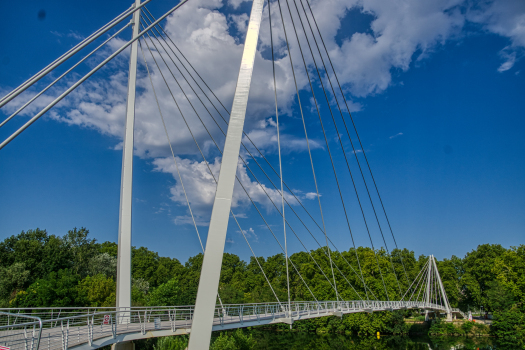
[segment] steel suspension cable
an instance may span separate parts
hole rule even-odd
[[[319,78],[330,112],[331,117],[338,137],[341,149],[345,159],[346,163],[352,182],[367,230],[368,230],[368,226],[358,193],[346,154],[338,127],[330,105],[329,99],[323,84],[321,75],[315,59],[308,38],[307,40]],[[385,246],[398,287],[401,295],[402,292],[393,263],[391,254],[390,254],[381,226],[380,222],[378,217],[362,171],[360,166],[355,148],[352,149],[355,157],[358,162],[359,167],[370,202]],[[305,17],[313,37],[314,43],[317,49],[330,86],[343,122],[344,124],[344,120],[341,108],[327,69],[311,24],[304,7],[303,3],[299,0],[301,4]],[[300,20],[302,25],[301,15],[296,0],[293,0]],[[306,38],[306,31],[304,25],[302,27]],[[353,143],[350,139],[352,146],[353,148]]]
[[[39,80],[60,65],[82,49],[119,23],[127,17],[135,12],[153,0],[145,0],[140,6],[136,7],[133,5],[129,8],[92,34],[83,40],[57,59],[20,85],[5,96],[0,99],[0,108],[2,107]]]
[[[215,176],[211,170],[211,168],[198,143],[194,135],[181,110],[163,74],[146,40],[144,40],[145,43],[162,77],[169,91],[179,110],[179,112],[184,120],[185,123],[194,141],[197,146],[202,157],[205,162],[208,169],[208,170],[216,183],[217,183]],[[297,269],[291,260],[290,261],[294,267],[301,279],[308,289],[316,301],[318,301],[317,300],[306,283],[306,282]],[[247,191],[244,187],[240,181],[240,179],[236,176],[237,180],[240,184],[245,192],[246,193],[261,216],[262,218],[262,215],[249,195]],[[208,133],[210,137],[218,149],[221,153],[222,155],[222,152],[215,141],[212,136],[208,130]],[[270,229],[270,230],[279,244],[280,245],[279,241],[277,239],[273,233],[274,232]],[[240,226],[237,220],[236,221],[244,236],[244,230],[243,232]],[[157,51],[163,60],[166,65],[166,61],[162,58],[162,56],[158,50]],[[258,261],[256,256],[254,254],[254,257],[259,265],[260,267],[260,263]],[[199,118],[203,124],[204,127],[207,128],[206,127],[202,121],[199,116]],[[232,211],[232,217],[236,218]],[[270,289],[271,287],[273,292],[273,288],[270,283]],[[265,222],[269,229],[270,228],[268,224]],[[261,266],[261,269],[264,275],[264,269],[263,271]],[[194,111],[198,114],[194,108]],[[178,86],[182,89],[180,85]],[[268,283],[270,282],[267,279]],[[150,36],[150,40],[152,40],[151,38]],[[251,250],[251,245],[250,248]],[[281,248],[282,250],[282,245]],[[267,280],[266,276],[265,277]]]
[[[288,267],[288,258],[287,243],[286,230],[285,207],[284,202],[283,179],[282,169],[281,148],[280,138],[279,115],[278,111],[277,90],[276,83],[275,64],[273,42],[273,33],[271,19],[271,8],[270,6],[271,0],[268,0],[269,27],[270,31],[271,49],[274,93],[275,101],[276,123],[278,150],[279,167],[280,175],[282,211],[283,223],[284,240],[286,260],[287,289],[288,293],[288,302],[290,311],[291,311],[290,292],[289,274]]]
[[[13,113],[0,124],[0,128],[1,127],[14,117],[45,92],[54,85],[66,75],[83,62],[93,54],[123,31],[125,29],[131,25],[131,23],[128,23],[96,48],[84,57],[74,65],[48,85],[42,90]]]
[[[428,281],[428,269],[431,268],[429,263],[429,265],[424,276],[423,282],[421,286],[421,288],[418,293],[416,300],[419,300],[419,296],[421,292],[422,291],[426,288],[427,287],[425,287]]]
[[[325,50],[330,64],[333,71],[338,85],[349,115],[360,146],[364,157],[380,202],[382,208],[390,231],[397,250],[399,250],[389,219],[380,194],[374,177],[363,146],[360,138],[346,99],[344,94],[336,72],[331,59],[318,25],[309,2],[308,0],[305,0],[309,8],[312,17]],[[409,282],[408,277],[403,261],[401,251],[400,252],[400,260],[403,267],[404,273],[408,283]],[[349,139],[351,139],[346,123],[342,117]],[[354,149],[352,141],[351,141],[353,150]]]
[[[165,51],[168,56],[176,67],[179,72],[183,77],[192,90],[196,95],[199,100],[203,105],[206,110],[210,116],[215,122],[223,134],[224,135],[225,135],[224,131],[222,129],[218,124],[213,116],[204,104],[204,102],[199,98],[197,93],[196,92],[191,86],[191,85],[180,69],[178,68],[176,64],[171,57],[169,53],[158,39],[158,37],[153,33],[157,41]],[[261,182],[259,181],[249,166],[243,158],[241,155],[240,158],[243,162],[252,175],[257,181],[261,188],[265,193],[269,199],[276,208],[279,213],[281,212],[279,210],[273,201],[273,199],[269,196]],[[207,131],[210,137],[219,151],[219,152],[223,153],[222,152],[220,148],[215,141],[213,137],[204,124],[204,123],[194,108],[194,110],[199,118],[199,119]],[[263,219],[264,221],[264,218],[260,212],[257,208],[254,202],[252,200],[252,203],[256,208]],[[336,266],[339,271],[343,276],[343,277],[347,282],[348,280],[337,266]],[[154,46],[157,50],[162,59],[162,56],[156,45],[152,42]],[[251,198],[248,193],[246,189],[244,189],[244,186],[240,183],[244,190],[248,196],[250,198]],[[169,70],[175,80],[177,80],[174,75],[172,71],[168,68]],[[353,271],[353,269],[346,259],[343,258],[352,269]],[[284,199],[290,207],[291,209],[291,206],[286,199]],[[277,187],[273,183],[272,181],[272,185],[277,189]],[[301,240],[300,239],[294,231],[294,233],[299,240]],[[288,222],[287,223],[293,231],[293,229]],[[299,221],[300,219],[304,226],[304,224],[298,215]],[[312,236],[312,233],[308,230],[309,229],[305,226],[310,233]],[[167,63],[166,62],[163,58],[165,64]],[[178,84],[181,89],[183,88]],[[240,179],[236,179],[240,182]],[[152,40],[151,37],[147,36]],[[315,261],[313,257],[311,258]],[[319,268],[321,267],[318,264]],[[173,50],[171,50],[174,54]],[[264,173],[264,169],[262,169],[263,171]],[[297,213],[293,212],[297,215]],[[329,241],[333,244],[333,242]],[[359,296],[358,292],[357,295]],[[252,157],[253,159],[253,154]],[[270,181],[271,183],[271,178]]]
[[[284,20],[281,7],[280,1],[278,1],[279,12],[283,26],[283,29],[289,57],[295,87],[302,120],[309,153],[312,170],[316,187],[318,200],[319,200],[319,195],[317,187],[317,183],[315,178],[315,174],[314,170],[312,157],[305,124],[301,101],[292,58]],[[350,231],[352,241],[359,269],[361,275],[361,279],[363,283],[364,289],[368,300],[368,294],[366,285],[364,279],[359,259],[352,232]],[[296,199],[314,222],[315,222],[317,226],[321,231],[321,228],[295,195],[294,193],[295,200]],[[341,254],[343,258],[352,269],[354,270],[352,266],[348,262]],[[322,230],[326,237],[326,230]],[[323,223],[324,226],[324,220]]]
[[[219,152],[222,154],[222,151],[205,125],[203,121],[200,117],[196,110],[193,106],[190,101],[188,101],[192,107],[197,116],[201,122],[201,123],[206,130]],[[170,72],[172,76],[176,81],[179,87],[187,99],[187,96],[182,88],[182,87],[178,82],[170,68],[167,65],[167,63],[162,56],[162,55],[156,46],[153,42],[152,38],[148,35],[148,37],[154,46],[164,62]],[[238,177],[236,176],[237,181],[238,181],[247,195],[250,199],[257,210],[259,214],[263,219],[264,221],[264,218],[259,210],[251,198],[251,197],[248,192],[244,187],[242,183]],[[153,57],[159,71],[163,77],[165,81],[166,85],[167,83],[159,66],[155,58]],[[187,126],[191,133],[193,138],[195,139],[188,124],[185,120]],[[200,147],[199,146],[199,150],[202,156],[205,160],[207,162],[203,153],[200,149]],[[148,45],[146,40],[144,40],[145,42],[149,50],[149,45]],[[273,201],[270,196],[267,195],[274,205]],[[171,94],[171,90],[168,85],[168,88],[170,91]],[[301,275],[301,279],[305,282],[303,278]],[[259,182],[262,188],[263,187],[261,183]],[[182,113],[179,107],[179,111]],[[215,178],[213,174],[211,175]],[[174,98],[173,95],[172,93],[172,97]],[[268,227],[270,226],[267,223]],[[319,265],[318,265],[320,269],[321,269]],[[182,117],[185,119],[184,116]],[[307,288],[309,288],[308,285]],[[273,235],[273,230],[272,233]]]
[[[181,0],[181,2],[163,15],[152,24],[146,28],[144,32],[139,33],[137,37],[133,38],[95,67],[59,96],[28,121],[26,123],[0,144],[0,150],[4,147],[37,120],[50,109],[54,106],[86,80],[125,49],[140,38],[144,33],[149,30],[159,22],[186,3],[189,0]]]
[[[190,66],[205,85],[206,86],[221,105],[228,115],[230,115],[230,111],[226,108],[219,98],[217,97],[213,91],[204,80],[193,66],[191,63],[172,40],[162,27],[159,26],[162,31],[168,38],[186,61],[187,61]],[[145,8],[146,12],[153,18],[153,21],[155,18],[147,8]]]
[[[159,27],[172,44],[184,58],[202,81],[219,102],[228,114],[229,112],[204,80],[183,54],[171,38],[162,27],[158,25],[155,29],[159,35],[167,45],[182,66],[221,117],[224,122],[228,125],[227,121],[204,91],[188,69],[166,41],[157,28]],[[322,229],[292,190],[279,175],[264,155],[258,148],[245,131],[242,132],[258,152],[260,156],[264,159],[277,176],[282,180],[284,184],[296,200],[316,225],[322,233]],[[241,142],[242,145],[247,152],[255,162],[273,186],[277,189],[277,187],[254,156],[243,142]],[[199,97],[193,88],[192,89],[197,97],[201,102],[216,124],[225,136],[225,133]],[[312,234],[300,217],[285,197],[285,201],[306,229]],[[188,80],[171,57],[171,55],[166,50],[166,52],[177,69],[179,71],[190,87],[192,87]],[[256,178],[255,174],[253,172],[242,156],[240,154],[240,158],[252,175]],[[144,19],[148,21],[153,21],[148,17],[151,16],[154,20],[153,16],[146,7],[145,9],[148,14],[149,12],[149,16],[145,13]],[[353,244],[360,271],[361,269],[359,259],[354,241]],[[360,278],[363,283],[366,294],[367,287],[361,272],[361,276]],[[343,259],[356,274],[356,272],[346,259],[341,255]],[[333,242],[328,238],[330,242],[339,253],[339,251]],[[262,190],[266,192],[260,181],[257,180],[261,186]],[[158,40],[157,36],[153,33],[154,37]],[[274,201],[266,194],[272,202]],[[160,44],[165,50],[164,45]],[[297,83],[295,82],[297,91]],[[372,294],[374,293],[368,288]],[[323,249],[322,246],[318,245]]]
[[[158,109],[161,120],[165,133],[176,169],[178,176],[180,182],[182,187],[186,202],[192,219],[197,235],[203,254],[205,252],[201,238],[191,207],[179,168],[178,163],[175,156],[172,145],[162,112],[154,86],[151,76],[149,68],[145,57],[142,45],[139,39],[139,44],[142,55],[152,89]],[[221,306],[224,310],[224,307],[221,299],[219,293],[217,293],[218,298]]]
[[[244,238],[252,254],[263,274],[263,275],[271,289],[275,297],[281,308],[282,309],[284,308],[283,307],[276,293],[266,275],[263,268],[262,267],[251,246],[246,236],[244,231],[241,227],[236,217],[231,210],[230,211]],[[291,313],[291,308],[290,311]]]
[[[311,88],[318,115],[329,155],[341,200],[347,221],[349,227],[350,226],[339,182],[337,176],[334,163],[333,158],[330,151],[328,141],[325,130],[323,125],[322,120],[314,93],[313,86],[310,81]],[[327,103],[332,119],[334,118],[327,94],[315,59],[303,22],[296,4],[294,0],[294,2],[297,12],[301,26],[311,54],[319,79],[323,92],[327,101]],[[373,249],[379,271],[384,288],[386,296],[388,301],[390,301],[380,265],[376,255],[375,250],[370,232],[368,232],[372,248]],[[290,17],[297,37],[299,49],[301,46],[297,33],[293,19],[292,13],[289,5],[289,1],[287,0],[286,1],[290,13]],[[306,63],[301,49],[300,49],[304,64],[307,75],[309,75],[308,69],[306,67]]]
[[[216,183],[217,181],[206,158],[205,157],[196,139],[193,134],[189,125],[186,120],[183,113],[170,88],[159,66],[149,45],[145,39],[143,39],[147,47],[149,52],[153,59],[172,97],[194,141],[198,148],[201,155],[207,166],[208,170]],[[230,211],[246,241],[259,267],[278,302],[282,309],[280,301],[276,294],[267,277],[263,269],[246,237],[244,232],[241,227],[235,215],[231,209]],[[164,59],[162,60],[166,63]]]
[[[176,168],[177,174],[183,190],[184,195],[192,220],[194,226],[198,237],[199,242],[204,254],[204,249],[203,245],[197,225],[193,213],[182,178],[178,164],[175,156],[170,138],[167,129],[163,115],[161,109],[153,83],[150,73],[149,68],[144,53],[141,41],[139,39],[139,44],[146,68],[154,96],[158,109],[161,120],[165,133],[173,160]]]
[[[406,295],[411,289],[412,285],[416,282],[423,271],[423,270],[426,266],[426,265],[425,263],[424,267],[423,267],[415,278],[411,285],[408,288],[404,295],[402,296],[401,301],[403,300]]]
[[[312,84],[304,56],[293,17],[289,4],[288,0],[286,1],[288,8],[289,12],[291,21],[298,44],[306,74],[308,78],[311,90],[312,96],[314,101],[321,126],[327,149],[334,174],[343,208],[349,229],[351,231],[350,225],[343,198],[333,159],[328,142],[325,129],[322,120]],[[383,276],[379,262],[376,255],[376,260],[386,294],[387,300],[389,300],[389,298],[385,283],[384,282]],[[303,25],[301,17],[299,16],[300,21],[303,28],[307,42],[315,62],[315,58],[311,49],[310,44]],[[373,243],[370,234],[369,236],[370,240],[373,247]],[[323,90],[326,97],[326,92],[323,86]],[[373,248],[374,254],[375,256],[375,249]],[[283,27],[285,25],[283,19]],[[330,106],[328,102],[329,109]]]

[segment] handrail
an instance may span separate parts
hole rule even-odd
[[[22,314],[16,314],[0,311],[0,315],[14,316],[19,317],[33,319],[36,321],[16,324],[10,325],[0,326],[0,330],[4,329],[8,328],[6,329],[17,327],[21,327],[23,326],[25,331],[27,326],[32,325],[34,325],[33,326],[37,324],[39,325],[39,329],[38,334],[36,341],[36,345],[35,349],[38,350],[39,348],[42,333],[43,323],[41,319],[39,317]]]
[[[20,318],[27,317],[38,321],[22,323],[0,327],[0,331],[4,330],[4,342],[14,350],[29,349],[27,341],[31,341],[31,350],[35,350],[34,346],[43,335],[47,342],[45,349],[55,350],[87,344],[91,344],[98,339],[116,339],[119,334],[135,333],[145,336],[149,331],[170,330],[175,335],[177,330],[183,329],[182,334],[192,327],[194,311],[194,305],[183,306],[158,306],[119,308],[114,307],[102,308],[87,307],[81,308],[70,307],[66,308],[25,308],[9,309],[9,311],[17,310],[18,314],[0,311],[0,315],[6,315]],[[233,328],[245,327],[247,323],[253,324],[282,322],[289,318],[293,321],[300,319],[333,315],[339,313],[372,312],[408,308],[443,310],[443,306],[422,301],[391,301],[347,300],[334,301],[326,300],[324,301],[296,301],[290,305],[273,302],[266,303],[232,304],[216,305],[214,320],[214,326]],[[9,327],[19,327],[25,332],[20,332],[14,337],[5,331]],[[31,325],[34,325],[33,334],[25,331]],[[36,334],[36,324],[39,324],[40,331]],[[20,313],[22,312],[34,313],[35,316]],[[160,317],[160,323],[151,321]]]

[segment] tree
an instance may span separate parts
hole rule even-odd
[[[21,263],[15,263],[8,267],[0,267],[0,302],[3,307],[7,307],[9,300],[16,296],[17,292],[21,290],[26,282],[29,278],[30,272],[25,269],[25,264]]]
[[[84,306],[85,300],[78,292],[77,285],[79,281],[79,276],[75,274],[69,269],[64,269],[57,272],[51,272],[43,278],[37,280],[28,287],[26,291],[22,291],[18,292],[15,298],[11,303],[11,307],[55,307],[78,306]]]
[[[171,280],[159,286],[152,291],[150,295],[148,304],[154,306],[166,306],[181,305],[180,291],[179,282],[177,278],[172,278]]]
[[[75,227],[73,230],[69,230],[63,239],[66,246],[72,254],[72,262],[71,267],[74,273],[81,275],[83,277],[87,276],[89,271],[89,263],[92,258],[98,254],[98,250],[95,244],[96,240],[87,238],[89,231],[85,227],[78,230]]]
[[[79,297],[84,299],[87,304],[84,306],[99,307],[108,307],[115,306],[116,302],[116,284],[113,279],[102,274],[99,274],[94,276],[89,276],[80,281],[77,287]]]
[[[0,244],[0,266],[8,267],[16,263],[23,263],[29,272],[29,277],[24,287],[53,271],[71,267],[71,253],[67,248],[61,238],[53,235],[48,235],[46,231],[38,229],[33,230],[23,231],[18,235],[7,238]]]
[[[492,334],[498,337],[503,345],[507,345],[517,349],[525,349],[525,308],[524,304],[520,303],[515,305],[511,308],[500,312],[495,312],[491,330]]]
[[[488,288],[486,292],[486,303],[485,307],[487,311],[502,311],[510,309],[511,307],[516,301],[512,292],[509,290],[501,283],[497,280],[493,280],[487,284]]]
[[[96,255],[91,258],[88,263],[88,274],[91,276],[102,274],[113,279],[117,278],[116,277],[117,263],[117,258],[112,256],[106,252]]]

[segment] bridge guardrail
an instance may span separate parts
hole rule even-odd
[[[24,349],[36,350],[40,342],[40,349],[65,349],[88,343],[90,345],[96,340],[104,338],[115,338],[119,335],[129,333],[138,333],[144,335],[150,331],[170,331],[174,334],[179,329],[183,329],[185,333],[191,326],[194,310],[194,306],[161,306],[159,307],[135,307],[118,310],[114,308],[41,308],[11,309],[12,313],[0,312],[0,343],[4,343],[12,349]],[[425,308],[443,311],[443,305],[409,301],[377,301],[356,300],[352,301],[295,301],[288,307],[288,303],[276,303],[230,304],[216,306],[214,326],[245,327],[245,323],[264,320],[266,323],[283,321],[287,318],[296,319],[326,316],[337,313],[368,312],[409,308]],[[25,319],[36,320],[32,322],[20,322]],[[8,333],[14,329],[18,331]]]
[[[17,348],[23,348],[26,350],[35,350],[39,349],[42,331],[42,320],[38,317],[16,313],[11,313],[0,311],[0,344],[1,344],[12,349]]]

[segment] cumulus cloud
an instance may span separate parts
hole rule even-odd
[[[414,59],[423,59],[441,44],[459,35],[466,21],[480,23],[486,30],[510,38],[511,44],[500,52],[503,62],[498,71],[507,71],[521,57],[525,41],[523,20],[525,15],[523,2],[510,0],[488,1],[468,5],[462,0],[439,0],[421,3],[417,0],[397,0],[388,2],[377,0],[312,0],[311,5],[344,89],[359,97],[382,92],[392,84],[392,73],[396,70],[407,71]],[[165,29],[225,106],[230,108],[244,44],[231,35],[230,27],[234,26],[239,33],[245,31],[248,14],[228,15],[222,13],[225,3],[220,0],[200,0],[189,2],[167,18]],[[214,145],[208,135],[209,131],[221,148],[224,140],[223,134],[199,101],[199,97],[204,100],[220,127],[225,131],[226,125],[192,81],[191,85],[199,94],[193,92],[169,59],[168,64],[187,94],[183,94],[157,53],[171,50],[156,43],[157,48],[146,38],[164,74],[163,78],[143,43],[156,92],[165,115],[166,125],[176,151],[181,155],[194,155],[199,154],[193,136],[208,155],[217,156]],[[106,70],[103,78],[89,80],[49,114],[52,118],[69,124],[96,129],[102,133],[121,139],[123,134],[127,80],[126,75],[128,50]],[[260,36],[260,45],[256,57],[245,129],[258,146],[271,152],[276,150],[275,128],[271,124],[274,104],[271,60],[266,53],[270,44],[268,15],[264,10]],[[135,142],[136,154],[145,158],[166,157],[170,152],[154,101],[153,92],[139,53],[139,68]],[[277,92],[280,111],[285,121],[287,115],[293,116],[292,106],[296,103],[295,88],[278,7],[274,4],[272,11],[276,59]],[[288,29],[291,51],[299,88],[304,89],[309,86],[292,28],[288,6],[282,1],[285,25]],[[341,21],[348,12],[357,10],[372,19],[366,32],[343,33],[340,45],[336,37],[341,35]],[[311,70],[314,56],[319,65],[319,56],[309,54],[294,2],[290,0],[292,15],[299,33],[306,61]],[[305,140],[286,133],[286,124],[283,123],[283,147],[289,151],[305,150]],[[59,93],[51,90],[55,95],[40,98],[34,106],[25,111],[26,116],[32,114]],[[121,39],[112,40],[105,54],[115,50],[125,42]],[[193,132],[192,136],[172,98],[172,93]],[[360,110],[363,106],[350,100],[351,111]],[[237,8],[243,1],[229,0],[227,5]],[[197,111],[208,128],[207,132],[194,112]],[[321,148],[320,142],[312,140],[312,148]],[[319,100],[322,113],[327,113],[323,101]],[[215,102],[226,120],[228,114]],[[308,29],[306,17],[302,14],[301,19]],[[98,55],[91,62],[99,62],[102,56]],[[311,97],[309,108],[315,112]],[[319,83],[313,73],[314,85]],[[170,89],[164,84],[164,77],[168,82]]]
[[[153,162],[156,171],[172,174],[177,183],[170,188],[171,199],[182,206],[187,206],[184,190],[185,190],[191,206],[199,225],[207,225],[215,195],[216,183],[204,161],[200,162],[176,157],[182,180],[182,184],[179,179],[173,158],[155,158]],[[238,218],[247,218],[246,214],[241,212],[252,203],[246,194],[247,192],[253,201],[268,212],[275,211],[272,201],[279,207],[281,200],[280,191],[257,183],[248,176],[246,167],[239,162],[237,170],[237,175],[243,187],[237,182],[235,183],[232,201],[232,208],[238,208],[234,211]],[[216,157],[213,162],[209,163],[211,171],[217,180],[220,169],[220,159]],[[178,223],[193,223],[189,215],[176,218]],[[291,194],[285,191],[285,197],[293,206],[298,204]],[[312,194],[308,194],[303,198],[313,199]]]

